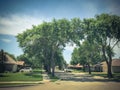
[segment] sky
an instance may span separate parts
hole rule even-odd
[[[44,21],[50,22],[53,18],[59,19],[64,18],[71,19],[75,17],[77,17],[81,19],[86,18],[91,18],[98,14],[105,13],[120,15],[120,0],[0,0],[0,49],[4,49],[6,51],[10,53],[15,54],[15,56],[22,54],[22,51],[19,46],[16,38],[14,37],[19,33],[21,33],[27,29],[29,29],[33,26],[31,25],[36,25],[40,24]],[[71,54],[75,46],[73,46],[67,45],[63,53],[65,59],[69,64],[69,62],[71,59]],[[120,57],[120,49],[116,48],[115,47],[116,54],[117,52],[116,57]]]

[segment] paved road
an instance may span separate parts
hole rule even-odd
[[[59,81],[55,82],[51,82],[43,84],[32,86],[18,87],[14,87],[8,88],[10,87],[6,88],[0,88],[0,90],[120,90],[120,83],[112,82],[81,82],[67,81]]]
[[[98,76],[92,76],[88,74],[82,73],[72,73],[57,71],[59,72],[57,72],[54,74],[62,80],[69,81],[77,81],[81,82],[94,81],[107,81],[107,78],[105,78]]]
[[[45,83],[32,86],[16,87],[0,88],[0,90],[120,90],[120,83],[116,82],[108,82],[100,81],[96,81],[96,79],[92,78],[89,76],[83,75],[85,74],[80,74],[66,73],[61,73],[59,72],[55,74],[62,78],[64,80],[59,80],[55,82],[45,82]],[[80,78],[84,78],[83,80]],[[75,79],[77,78],[80,80]]]

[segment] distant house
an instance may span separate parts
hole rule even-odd
[[[21,60],[22,61],[16,61],[17,67],[17,71],[18,71],[22,68],[24,67],[25,62]]]
[[[99,64],[94,65],[94,71],[101,72],[107,72],[107,65],[105,61],[103,62],[102,62]],[[120,59],[113,59],[112,62],[112,72],[116,73],[120,72]]]
[[[119,73],[120,71],[120,59],[114,59],[112,62],[112,71],[115,73]]]
[[[72,69],[81,70],[82,70],[83,66],[79,64],[75,65],[68,65],[68,68]]]

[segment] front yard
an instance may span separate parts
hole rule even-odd
[[[0,82],[7,81],[39,81],[43,80],[42,75],[40,70],[33,70],[33,72],[24,72],[10,73],[0,73]]]
[[[90,75],[95,76],[100,76],[106,78],[107,78],[107,73],[105,72],[92,72],[92,74]],[[108,80],[116,81],[120,81],[120,73],[113,73],[113,78],[112,78]]]

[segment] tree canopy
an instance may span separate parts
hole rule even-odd
[[[37,60],[41,61],[39,62],[44,64],[44,68],[45,68],[47,72],[51,73],[52,72],[53,77],[54,75],[54,70],[56,65],[62,65],[65,61],[63,57],[62,52],[67,43],[77,44],[78,48],[75,48],[73,53],[72,54],[72,63],[77,63],[78,61],[90,64],[90,63],[94,63],[99,62],[96,60],[100,59],[100,54],[102,53],[103,60],[105,60],[108,66],[108,77],[112,77],[111,68],[112,56],[114,55],[113,50],[114,47],[119,43],[120,39],[120,17],[115,15],[105,14],[100,14],[102,15],[97,15],[93,18],[88,18],[81,20],[78,18],[74,18],[70,20],[63,18],[65,19],[54,19],[50,22],[44,22],[41,24],[37,26],[34,26],[30,29],[28,29],[22,33],[17,35],[17,39],[19,43],[19,46],[22,47],[23,50],[26,55],[30,58],[36,60]],[[85,43],[81,43],[81,40],[85,41],[83,42]]]

